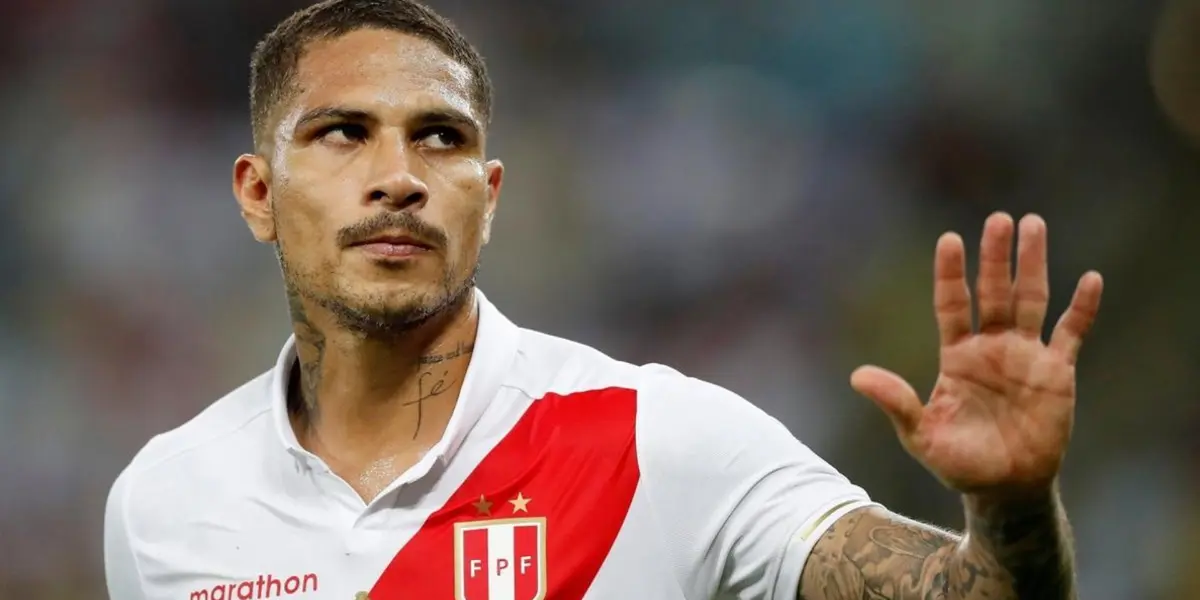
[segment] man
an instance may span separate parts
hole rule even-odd
[[[1085,274],[1047,346],[1040,339],[1048,294],[1045,223],[1034,215],[1019,221],[995,214],[985,223],[976,295],[980,331],[974,333],[962,238],[948,233],[936,245],[934,298],[942,345],[940,378],[927,405],[900,377],[875,367],[857,369],[850,383],[887,412],[905,448],[964,499],[968,528],[962,537],[888,513],[790,435],[783,426],[731,392],[660,367],[623,364],[582,345],[518,328],[474,289],[474,276],[498,201],[504,168],[484,154],[492,91],[482,59],[448,22],[412,0],[329,0],[290,16],[255,49],[251,80],[255,154],[236,159],[232,188],[254,237],[277,248],[295,330],[274,368],[212,405],[194,420],[149,442],[114,483],[107,509],[105,545],[109,594],[114,600],[271,598],[281,596],[339,599],[769,599],[1074,598],[1072,549],[1055,482],[1073,422],[1075,357],[1098,309],[1102,281],[1096,273]],[[1014,236],[1019,237],[1014,281],[1009,257]]]

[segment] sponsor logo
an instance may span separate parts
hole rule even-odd
[[[316,574],[308,574],[279,577],[272,575],[259,575],[257,579],[225,584],[216,585],[210,588],[197,590],[190,593],[189,600],[258,600],[291,596],[318,591],[318,578]]]

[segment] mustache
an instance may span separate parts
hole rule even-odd
[[[362,242],[376,236],[387,233],[400,232],[434,248],[444,247],[448,241],[447,235],[440,229],[421,220],[408,212],[383,212],[375,215],[358,223],[341,229],[337,234],[338,245],[345,247]]]

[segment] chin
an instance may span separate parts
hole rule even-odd
[[[440,312],[436,304],[421,302],[391,303],[370,303],[366,304],[350,302],[345,302],[330,306],[331,311],[344,328],[371,337],[388,336],[405,333],[423,324]]]
[[[328,307],[345,328],[371,337],[390,336],[405,333],[458,306],[473,287],[469,285],[455,290],[440,286],[435,287],[390,284],[387,290],[375,289],[365,293],[354,294]]]

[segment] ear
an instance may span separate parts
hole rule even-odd
[[[241,214],[256,240],[263,243],[274,243],[277,239],[271,193],[269,182],[270,178],[269,165],[263,158],[255,155],[243,154],[237,158],[234,165],[232,186],[234,195],[240,207]]]
[[[503,164],[498,160],[493,159],[486,163],[485,168],[487,179],[487,197],[482,238],[483,244],[487,244],[490,239],[491,228],[495,212],[497,208],[503,180],[504,170]]]

